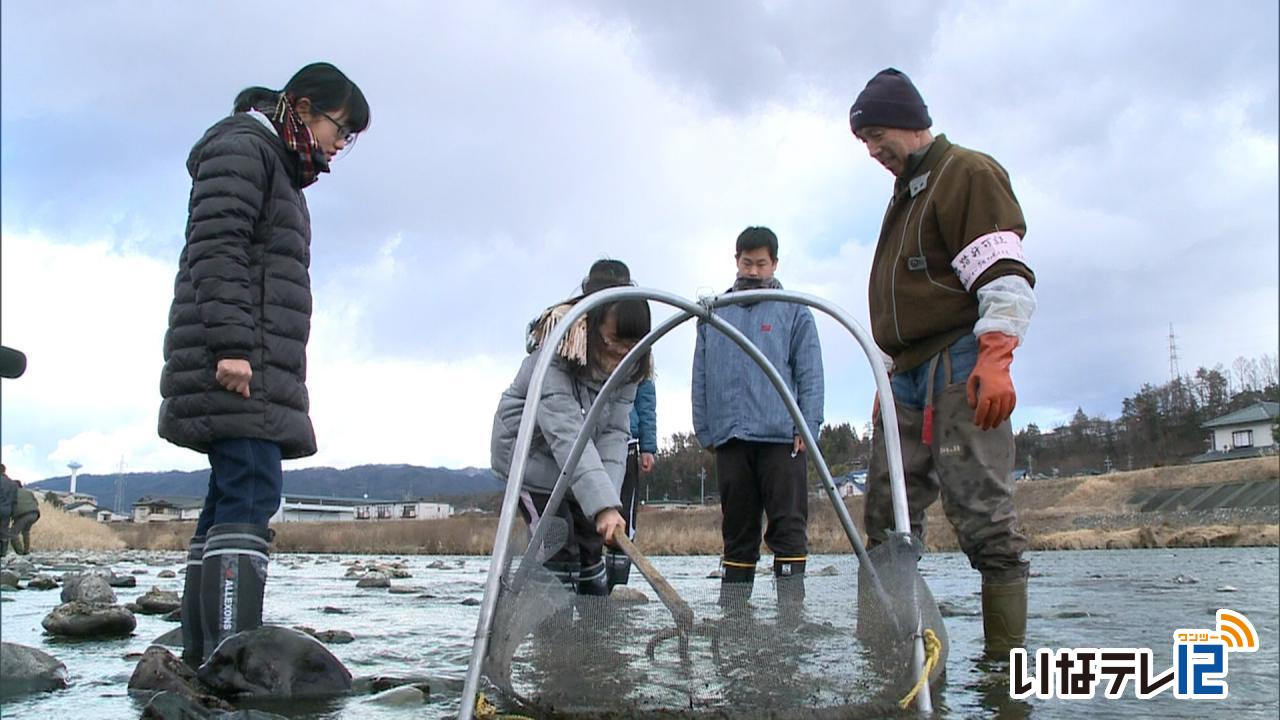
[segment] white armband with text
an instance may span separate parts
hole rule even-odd
[[[971,290],[974,283],[983,272],[999,261],[1005,259],[1013,260],[1026,264],[1021,245],[1021,239],[1016,233],[1006,230],[998,230],[981,236],[974,240],[956,255],[951,264],[966,291]]]

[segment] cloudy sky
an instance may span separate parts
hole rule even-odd
[[[1076,411],[1113,417],[1138,386],[1169,379],[1168,333],[1173,324],[1183,370],[1276,352],[1278,288],[1277,8],[1274,2],[782,2],[308,2],[305,23],[252,2],[4,2],[0,11],[1,341],[29,354],[28,374],[1,386],[3,460],[17,478],[59,475],[73,459],[94,472],[200,468],[204,457],[168,445],[155,435],[161,350],[190,184],[183,164],[190,146],[248,85],[278,87],[308,61],[333,61],[361,86],[372,104],[373,124],[308,194],[313,220],[314,321],[309,382],[321,452],[292,466],[378,463],[487,467],[490,416],[523,355],[523,325],[542,307],[571,293],[590,263],[604,255],[624,259],[640,283],[692,297],[731,283],[733,239],[745,225],[768,224],[782,238],[779,277],[787,287],[828,297],[865,322],[867,273],[892,179],[849,133],[846,109],[871,75],[889,65],[909,73],[929,104],[937,133],[995,156],[1009,171],[1029,224],[1024,250],[1037,273],[1039,309],[1013,367],[1020,398],[1013,422],[1051,427]],[[866,423],[873,392],[866,361],[831,322],[822,321],[829,421]],[[664,436],[691,428],[688,393],[693,328],[685,327],[658,346],[659,431]]]

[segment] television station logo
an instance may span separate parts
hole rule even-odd
[[[1228,698],[1228,660],[1235,653],[1255,653],[1259,647],[1258,633],[1245,615],[1230,609],[1217,609],[1214,629],[1178,629],[1173,634],[1173,665],[1160,673],[1154,669],[1151,648],[1040,648],[1035,651],[1033,667],[1029,667],[1027,650],[1020,648],[1010,650],[1010,698],[1026,698],[1082,700],[1095,698],[1100,687],[1104,698],[1120,699],[1131,686],[1134,697],[1151,699],[1172,688],[1174,698],[1196,700],[1219,700]]]

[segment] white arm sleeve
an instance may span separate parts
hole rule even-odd
[[[979,307],[979,319],[974,328],[974,335],[980,335],[990,332],[997,332],[1016,337],[1021,345],[1036,307],[1036,299],[1032,288],[1025,278],[1017,275],[1004,275],[988,283],[977,291]]]

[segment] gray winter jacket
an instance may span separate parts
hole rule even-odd
[[[542,493],[551,492],[583,424],[584,419],[603,383],[592,379],[575,377],[566,361],[558,357],[550,365],[543,387],[532,443],[524,477],[524,489]],[[624,475],[630,424],[629,420],[637,385],[629,382],[618,388],[580,459],[571,482],[572,496],[590,519],[608,507],[620,508],[619,494]],[[491,439],[491,466],[499,478],[507,478],[511,468],[514,447],[534,366],[542,350],[538,350],[526,357],[510,387],[502,394],[494,418]]]
[[[248,113],[238,113],[213,125],[192,149],[187,164],[192,180],[185,245],[181,253],[164,347],[159,435],[176,444],[206,453],[214,440],[252,438],[277,442],[285,459],[315,454],[316,442],[309,414],[305,349],[309,336],[312,301],[309,274],[310,250],[310,218],[298,177],[297,158],[269,128]],[[215,381],[215,366],[220,359],[248,359],[252,369],[249,399],[225,389]]]
[[[732,439],[790,444],[799,433],[782,400],[762,370],[731,340],[718,330],[698,322],[692,377],[692,406],[694,430],[702,447],[716,448]],[[717,310],[716,314],[743,333],[776,367],[795,397],[807,424],[815,439],[824,418],[824,380],[821,350],[813,316],[807,307],[793,303],[766,301],[747,305],[729,305]]]

